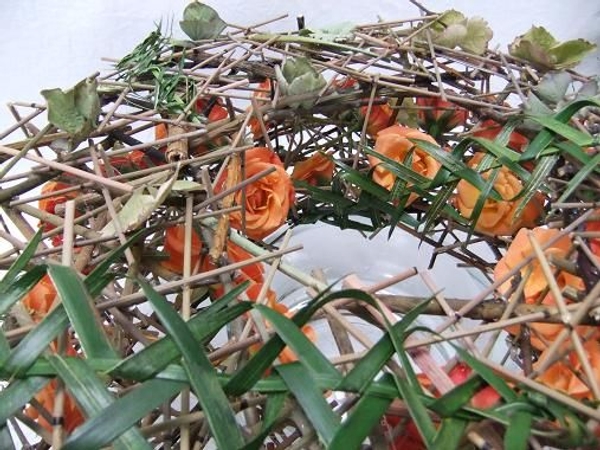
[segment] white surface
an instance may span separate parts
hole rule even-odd
[[[180,33],[177,23],[188,1],[182,0],[130,0],[125,2],[117,0],[22,0],[5,2],[0,9],[0,48],[1,62],[0,105],[12,100],[40,101],[39,91],[46,88],[67,87],[100,69],[108,69],[110,64],[100,61],[102,57],[119,58],[128,52],[152,30],[155,22],[172,23],[175,33]],[[499,2],[467,0],[430,0],[424,2],[428,8],[439,12],[453,7],[469,15],[478,15],[487,19],[495,33],[492,44],[504,49],[514,37],[527,31],[532,24],[546,26],[559,40],[581,37],[600,43],[600,29],[596,26],[600,19],[600,3],[589,0],[553,1],[543,0],[506,0]],[[227,22],[248,26],[288,13],[289,17],[267,28],[272,29],[295,29],[295,17],[301,14],[305,16],[307,27],[320,27],[347,21],[357,24],[419,16],[416,7],[405,0],[348,0],[342,1],[300,0],[292,2],[258,0],[251,2],[239,0],[207,1],[216,8]],[[600,52],[595,52],[580,68],[590,74],[600,72]],[[0,108],[0,130],[12,123],[12,118],[5,108]]]

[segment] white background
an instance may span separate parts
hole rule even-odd
[[[154,28],[154,22],[174,22],[173,31],[180,34],[177,24],[188,1],[184,0],[87,0],[83,1],[63,0],[21,0],[5,1],[0,9],[0,131],[12,123],[12,117],[2,105],[11,100],[37,101],[41,99],[39,91],[46,88],[67,87],[98,70],[110,68],[109,64],[100,60],[104,57],[118,58],[126,54]],[[469,15],[480,15],[488,21],[495,34],[492,45],[498,45],[504,50],[514,37],[527,31],[532,24],[544,26],[560,40],[582,37],[600,43],[600,2],[592,0],[504,0],[498,1],[480,0],[423,0],[429,9],[439,12],[453,7]],[[288,13],[289,17],[270,26],[271,30],[295,30],[295,16],[302,14],[306,17],[306,26],[316,28],[348,21],[358,24],[418,16],[418,9],[407,0],[348,0],[344,1],[300,0],[292,2],[272,0],[245,1],[237,0],[213,0],[206,2],[218,10],[226,22],[247,26]],[[600,54],[598,50],[579,68],[589,74],[600,74]]]

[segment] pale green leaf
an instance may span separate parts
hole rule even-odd
[[[48,120],[51,124],[68,133],[76,144],[80,142],[88,136],[95,127],[100,110],[100,101],[97,90],[97,82],[95,78],[88,78],[79,82],[72,88],[66,91],[56,88],[41,91],[42,96],[46,99],[48,110]]]
[[[509,53],[513,56],[527,60],[533,65],[538,68],[547,70],[552,69],[560,69],[571,68],[578,64],[585,56],[585,55],[596,47],[595,45],[582,39],[573,40],[562,43],[558,42],[544,27],[538,27],[534,26],[526,33],[516,38],[509,46]]]
[[[493,32],[484,19],[480,17],[473,17],[468,19],[466,26],[466,34],[458,44],[464,51],[470,53],[478,55],[482,55],[487,49],[489,41],[493,38]]]
[[[195,1],[186,7],[183,14],[183,20],[179,22],[181,28],[192,40],[213,39],[217,37],[226,27],[226,23],[222,20],[217,12],[211,7],[205,4]]]
[[[282,94],[287,96],[307,94],[318,91],[324,87],[327,83],[324,77],[313,67],[308,59],[303,57],[296,58],[288,58],[281,68],[276,65],[276,76],[279,83]],[[308,109],[312,106],[314,100],[306,100],[291,105],[298,106]]]
[[[205,189],[203,185],[199,183],[189,180],[178,180],[173,183],[172,189],[173,191],[184,192],[188,192],[201,191]]]
[[[343,22],[338,24],[323,28],[314,30],[306,30],[308,35],[315,39],[317,39],[326,42],[335,42],[341,40],[348,39],[352,37],[352,32],[356,26],[350,22]]]
[[[533,90],[541,99],[554,103],[557,103],[563,100],[568,88],[572,81],[572,76],[567,72],[562,71],[558,72],[553,72],[546,74]]]

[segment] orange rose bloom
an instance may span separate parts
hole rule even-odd
[[[524,287],[525,302],[529,304],[541,304],[547,306],[555,306],[556,302],[551,292],[546,293],[542,298],[548,287],[548,283],[537,257],[519,271],[522,277],[529,275]],[[520,229],[503,258],[499,260],[494,269],[494,279],[498,280],[524,260],[534,254],[528,235],[529,229]],[[537,350],[545,350],[547,342],[552,342],[564,327],[560,324],[539,323],[528,324],[532,330],[531,343]],[[543,252],[547,257],[552,256],[560,258],[566,257],[571,248],[572,244],[568,236],[564,236]],[[578,277],[561,270],[556,276],[558,285],[561,290],[568,286],[579,291],[584,288],[583,281]],[[542,246],[560,232],[555,229],[547,229],[538,227],[531,230],[537,242]],[[594,327],[584,326],[577,326],[577,332],[582,333],[588,333],[594,331]],[[506,293],[511,287],[510,280],[501,285],[498,289],[501,293]],[[519,334],[519,326],[506,328],[510,334]]]
[[[285,170],[281,161],[275,153],[265,147],[256,147],[245,151],[245,175],[250,177],[270,168],[276,168],[273,172],[253,182],[245,188],[245,202],[244,206],[246,223],[246,233],[250,238],[260,240],[272,233],[285,223],[290,208],[294,201],[295,192],[290,176]],[[231,223],[233,228],[242,230],[242,211],[237,211],[230,214]],[[242,190],[236,192],[235,199],[237,204],[242,204]],[[222,182],[215,191],[223,189]],[[222,178],[223,182],[226,178],[226,173]]]
[[[420,125],[430,134],[437,136],[447,131],[451,130],[460,125],[465,125],[469,115],[469,111],[455,104],[436,97],[418,97],[415,104],[421,108],[417,110],[417,117]]]
[[[432,180],[440,169],[441,165],[438,161],[408,139],[414,139],[423,140],[431,143],[437,145],[437,142],[430,136],[418,130],[398,125],[394,125],[379,132],[375,145],[375,151],[397,162],[402,163],[406,158],[409,152],[412,150],[412,162],[411,169],[415,172]],[[397,177],[379,163],[383,162],[378,158],[372,155],[368,155],[370,165],[374,168],[373,175],[373,181],[391,191]],[[415,201],[419,196],[415,193],[411,193],[408,200],[407,205]]]
[[[570,396],[580,400],[585,399],[594,400],[593,395],[588,385],[575,374],[578,373],[583,373],[580,360],[575,351],[573,351],[568,354],[567,362],[558,361],[552,365],[543,373],[538,377],[538,381],[552,388],[563,392]],[[600,383],[600,343],[595,339],[584,341],[583,346],[594,375],[596,383]],[[536,368],[536,364],[534,364],[534,369]]]
[[[82,194],[79,190],[73,190],[68,192],[39,200],[38,204],[38,208],[42,211],[52,214],[56,214],[56,206],[65,203],[69,200],[75,199]],[[73,187],[72,185],[57,181],[51,181],[46,183],[42,186],[41,193],[43,195]],[[62,245],[63,241],[63,237],[61,233],[50,237],[53,246],[57,247]],[[42,221],[38,224],[43,228],[43,232],[48,232],[56,228],[55,226],[47,222]]]
[[[292,180],[298,180],[305,181],[313,186],[329,184],[332,178],[334,169],[334,163],[327,155],[321,152],[317,152],[309,158],[303,161],[300,161],[295,164],[293,172],[291,176]]]
[[[502,130],[503,126],[492,120],[488,119],[476,127],[473,131],[473,136],[484,138],[490,140],[495,140],[498,135]],[[510,135],[507,146],[513,150],[518,152],[522,152],[523,148],[528,145],[529,141],[526,137],[519,133],[513,131]]]
[[[259,84],[259,89],[253,93],[253,96],[257,101],[258,106],[262,106],[266,104],[270,100],[271,90],[271,80],[267,78]],[[249,120],[248,125],[252,133],[255,140],[256,140],[262,137],[262,132],[258,118],[254,114]],[[268,131],[273,126],[273,122],[269,122],[264,124]]]
[[[183,273],[185,225],[177,225],[166,228],[165,232],[164,251],[169,254],[169,258],[160,262],[162,266],[171,271],[179,274]],[[193,271],[196,265],[200,262],[198,273],[216,269],[216,266],[210,262],[208,257],[202,254],[203,243],[199,235],[194,231],[192,235],[191,245],[192,249],[191,254],[191,266]],[[246,251],[229,240],[227,243],[227,258],[230,263],[240,262],[251,258],[252,256]],[[249,279],[256,281],[262,281],[264,269],[261,263],[255,263],[246,266],[239,270]]]
[[[539,194],[535,195],[524,208],[519,218],[515,218],[516,211],[522,200],[510,201],[520,193],[523,188],[521,181],[507,168],[503,166],[500,169],[493,188],[499,193],[503,200],[499,202],[488,197],[485,202],[474,229],[483,234],[494,236],[512,235],[522,227],[534,227],[537,219],[543,212],[543,196]],[[460,214],[469,220],[481,193],[479,190],[465,180],[458,182],[456,201]],[[484,155],[483,153],[478,153],[469,161],[469,166],[474,167],[480,162]],[[490,174],[486,171],[482,176],[485,180]]]
[[[588,244],[590,249],[597,259],[600,259],[600,237],[592,237],[588,239]],[[590,232],[600,232],[600,220],[589,220],[585,225],[585,231]],[[600,208],[593,213],[600,216]]]
[[[63,426],[67,433],[71,433],[76,428],[84,422],[84,417],[74,401],[70,395],[66,392],[63,413],[64,422]],[[56,380],[51,380],[34,398],[52,415],[54,408],[55,393],[57,384]],[[52,431],[52,425],[32,406],[28,406],[25,410],[25,415],[35,421],[45,429],[50,432]]]
[[[380,132],[390,126],[393,114],[392,108],[387,104],[373,104],[369,116],[367,124],[366,132],[370,137],[376,138]],[[366,117],[368,109],[368,105],[359,108],[360,115],[364,118]]]
[[[39,321],[44,318],[50,309],[57,295],[56,289],[48,274],[45,275],[25,296],[22,300],[23,304],[31,315],[34,321]]]

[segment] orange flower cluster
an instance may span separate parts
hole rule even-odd
[[[382,104],[378,103],[373,103],[367,121],[366,134],[375,139],[380,131],[392,125],[392,120],[394,115],[393,110],[387,103]],[[346,77],[342,79],[334,82],[334,87],[339,90],[355,89],[358,84],[356,79],[350,77]],[[368,105],[359,108],[359,113],[363,120],[366,118],[369,111]],[[369,100],[367,97],[365,101]]]
[[[498,281],[525,259],[534,254],[528,233],[542,246],[561,232],[557,230],[538,227],[532,230],[522,229],[516,235],[503,258],[499,260],[494,269],[494,279]],[[548,281],[545,276],[537,257],[519,271],[522,278],[527,277],[523,293],[526,304],[542,304],[548,306],[556,306],[556,300],[548,288]],[[529,325],[532,331],[531,343],[537,350],[545,350],[548,343],[552,342],[564,327],[558,324],[533,323]],[[571,239],[567,236],[563,236],[543,252],[546,257],[566,258],[572,247]],[[558,285],[561,291],[568,287],[577,290],[584,289],[583,280],[561,269],[555,276]],[[581,335],[594,333],[594,327],[578,326],[577,330]],[[511,284],[508,280],[497,289],[504,295],[510,288]],[[513,334],[519,333],[519,327],[508,327],[507,331]]]
[[[581,362],[579,357],[575,351],[571,351],[567,356],[564,361],[559,361],[553,364],[538,377],[538,381],[557,390],[561,391],[574,398],[581,400],[586,399],[595,400],[588,384],[583,381],[580,377],[583,372]],[[596,383],[600,384],[600,343],[597,339],[586,340],[583,344],[585,355],[591,367]],[[539,364],[535,363],[533,369]]]
[[[161,261],[161,265],[171,271],[181,274],[183,270],[184,240],[185,228],[182,224],[166,228],[164,246],[164,250],[168,255],[168,259]],[[264,268],[260,262],[244,266],[234,277],[234,283],[239,284],[247,281],[250,283],[245,293],[250,301],[256,302],[264,282]],[[203,243],[199,235],[193,231],[192,236],[192,252],[191,256],[193,272],[203,272],[216,269],[216,265],[210,261],[208,257],[203,255]],[[252,257],[247,251],[228,240],[227,247],[227,257],[230,263],[246,261]],[[275,292],[269,289],[266,295],[267,300],[266,304],[271,308],[290,318],[291,314],[286,306],[277,302]],[[295,361],[297,356],[286,346],[279,356],[280,362],[285,363]],[[225,294],[222,284],[211,285],[212,294],[216,299]],[[307,325],[301,329],[313,342],[315,339],[315,333],[312,327]],[[261,345],[257,344],[249,348],[256,353]]]
[[[432,180],[440,169],[442,165],[424,150],[409,139],[422,140],[437,145],[436,141],[430,136],[418,130],[398,125],[394,125],[379,132],[375,145],[374,150],[390,159],[400,163],[404,162],[411,151],[411,167],[413,171]],[[375,156],[369,155],[368,157],[370,165],[374,168],[372,175],[373,181],[391,191],[397,177],[387,169],[381,165],[381,160]],[[416,193],[411,193],[408,200],[407,205],[409,205],[419,197]]]
[[[253,93],[253,97],[257,102],[257,106],[262,106],[266,104],[270,99],[271,92],[272,86],[271,80],[268,78],[259,84],[259,90],[257,90]],[[254,114],[249,120],[248,125],[252,133],[255,141],[261,138],[263,134],[260,125],[260,121]],[[266,122],[265,125],[268,131],[273,125],[273,122]]]
[[[63,427],[67,433],[71,433],[76,428],[84,422],[84,417],[75,402],[69,394],[65,392],[65,399],[63,409]],[[52,380],[39,392],[36,394],[35,398],[46,411],[51,415],[53,414],[57,385],[57,380]],[[48,431],[52,432],[52,425],[46,419],[37,409],[30,405],[24,411],[25,415],[35,421]]]
[[[245,232],[250,238],[260,240],[277,230],[286,221],[289,211],[295,200],[295,191],[290,176],[286,171],[279,157],[272,151],[264,147],[256,147],[245,151],[245,175],[249,178],[273,167],[272,172],[251,183],[245,188],[244,197],[241,190],[236,193],[235,202],[242,205],[242,199],[246,198],[243,205],[245,216]],[[234,229],[242,230],[242,211],[237,211],[230,214],[231,224]],[[226,172],[214,190],[218,193],[223,189],[226,178]]]
[[[436,97],[418,97],[415,104],[420,108],[417,112],[417,118],[421,127],[434,137],[438,137],[442,134],[466,123],[469,115],[469,111],[455,104]]]
[[[45,275],[26,295],[22,300],[23,304],[28,311],[35,322],[41,321],[49,311],[57,294],[56,288],[48,275]],[[63,416],[64,420],[63,427],[69,433],[84,421],[84,417],[74,401],[68,393],[65,393],[65,400],[63,408]],[[36,394],[35,399],[52,415],[54,408],[54,402],[57,385],[57,380],[53,380],[40,391]],[[50,423],[41,415],[37,409],[30,405],[26,407],[24,413],[33,420],[37,421],[45,430],[51,431],[52,427]],[[66,350],[67,356],[77,356],[77,352],[71,343],[69,343]],[[56,347],[53,342],[50,347],[52,351],[56,351]]]
[[[63,204],[70,200],[77,198],[81,194],[79,190],[73,190],[71,191],[41,199],[38,203],[38,207],[40,210],[50,214],[56,214],[56,209],[57,205]],[[44,184],[41,190],[41,194],[44,195],[67,189],[72,187],[72,185],[57,181],[51,181]],[[58,247],[62,245],[63,239],[62,234],[58,234],[51,237],[52,246]],[[44,232],[48,232],[56,228],[55,226],[47,222],[41,221],[39,225],[42,227]]]
[[[519,217],[514,216],[522,200],[512,200],[524,189],[521,181],[507,168],[502,165],[494,183],[494,189],[499,193],[503,200],[497,201],[490,198],[486,199],[474,229],[483,234],[494,236],[512,235],[522,227],[533,227],[543,211],[544,197],[540,194],[535,195],[527,204]],[[470,219],[480,195],[480,190],[465,180],[458,182],[456,202],[460,213],[465,218]],[[476,153],[468,164],[475,169],[484,157],[484,153]],[[484,179],[489,178],[490,172],[481,174]]]
[[[296,162],[291,176],[292,180],[304,181],[313,186],[324,185],[329,184],[332,180],[334,169],[334,163],[327,155],[321,152],[317,152],[306,160],[302,161]]]

